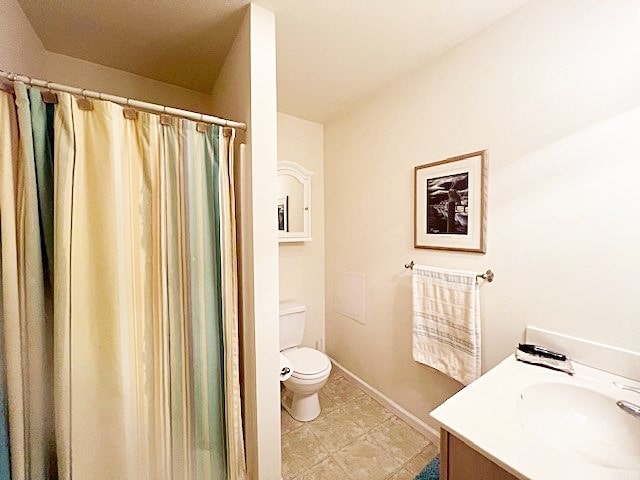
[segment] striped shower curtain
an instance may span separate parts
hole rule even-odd
[[[237,291],[233,180],[234,130],[141,112],[125,115],[123,107],[104,101],[91,101],[90,108],[80,108],[76,98],[59,92],[57,105],[43,103],[40,92],[15,82],[14,92],[0,91],[0,200],[2,264],[2,369],[0,381],[0,479],[90,479],[157,480],[244,479],[245,473],[239,387]]]

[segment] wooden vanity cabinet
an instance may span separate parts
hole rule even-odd
[[[517,478],[475,450],[451,433],[444,429],[441,429],[441,453],[440,480],[518,480]]]

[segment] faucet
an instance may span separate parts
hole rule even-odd
[[[627,413],[637,418],[640,418],[640,406],[630,402],[622,400],[616,402],[617,406]],[[633,387],[617,382],[613,382],[615,386],[625,390],[631,391],[640,394],[640,388]]]
[[[640,406],[630,402],[622,400],[616,402],[617,406],[627,413],[635,417],[640,419]]]

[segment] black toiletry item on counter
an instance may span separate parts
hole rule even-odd
[[[539,346],[532,344],[525,344],[519,343],[518,349],[526,353],[556,360],[560,361],[564,361],[567,359],[566,355],[560,353],[554,352]]]

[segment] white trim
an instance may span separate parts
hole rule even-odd
[[[290,161],[278,160],[278,172],[281,174],[287,174],[293,176],[297,179],[302,183],[309,177],[313,176],[313,172],[308,170],[301,165]]]
[[[414,415],[409,412],[391,399],[373,387],[368,384],[341,365],[331,357],[330,359],[335,368],[336,368],[356,383],[371,396],[385,406],[386,408],[394,413],[412,427],[421,433],[437,446],[439,446],[440,438],[439,431],[424,422]]]

